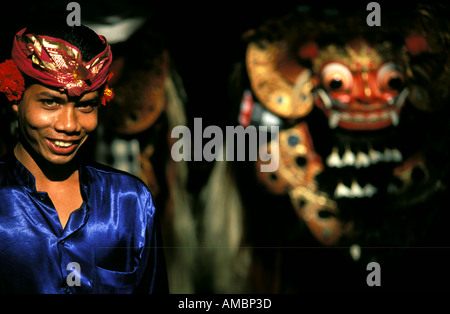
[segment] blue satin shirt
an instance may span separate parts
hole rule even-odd
[[[5,293],[145,293],[168,292],[165,264],[152,196],[146,186],[138,179],[132,176],[98,164],[84,164],[79,168],[81,189],[84,202],[81,207],[72,213],[64,229],[59,220],[58,215],[47,193],[36,191],[34,176],[12,155],[8,155],[0,159],[0,292]]]

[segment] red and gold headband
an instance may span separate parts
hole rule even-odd
[[[35,35],[31,34],[24,34],[26,29],[23,29],[16,34],[13,45],[12,52],[12,58],[18,69],[25,74],[47,85],[57,87],[62,90],[66,90],[69,96],[78,96],[87,91],[93,91],[99,88],[111,78],[110,67],[112,60],[111,48],[104,37],[99,35],[100,39],[104,42],[106,46],[104,50],[87,63],[82,60],[82,56],[80,50],[66,41],[48,36]],[[3,70],[0,74],[0,91],[4,92],[9,100],[18,100],[23,92],[23,82],[17,77],[17,69],[10,63],[6,66],[6,61],[3,65]],[[103,97],[102,103],[104,104],[113,97],[112,90],[106,86]]]

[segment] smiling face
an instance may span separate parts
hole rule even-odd
[[[13,105],[13,110],[17,112],[19,125],[20,139],[18,145],[17,156],[21,161],[27,157],[24,154],[30,155],[24,147],[28,147],[32,149],[32,153],[55,165],[63,165],[72,161],[81,147],[86,141],[90,133],[94,131],[97,126],[98,118],[99,91],[94,91],[83,94],[79,97],[69,98],[66,93],[45,86],[40,84],[34,84],[27,88],[20,103]]]

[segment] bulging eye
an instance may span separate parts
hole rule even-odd
[[[340,63],[334,62],[335,63],[330,63],[325,66],[322,71],[321,75],[322,83],[327,90],[334,91],[347,91],[351,89],[352,81],[352,75],[350,71],[347,67]]]
[[[401,90],[404,86],[405,81],[403,72],[402,68],[398,65],[392,62],[388,62],[381,66],[378,71],[377,76],[378,83],[381,90]]]

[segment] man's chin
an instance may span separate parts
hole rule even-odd
[[[70,154],[56,154],[48,151],[41,154],[39,159],[47,165],[45,166],[62,166],[67,165],[71,163],[75,160],[76,156],[76,151],[75,151]]]
[[[56,155],[58,156],[53,156],[49,158],[45,158],[46,161],[50,164],[52,164],[56,166],[63,166],[69,164],[73,161],[75,156],[73,155]]]

